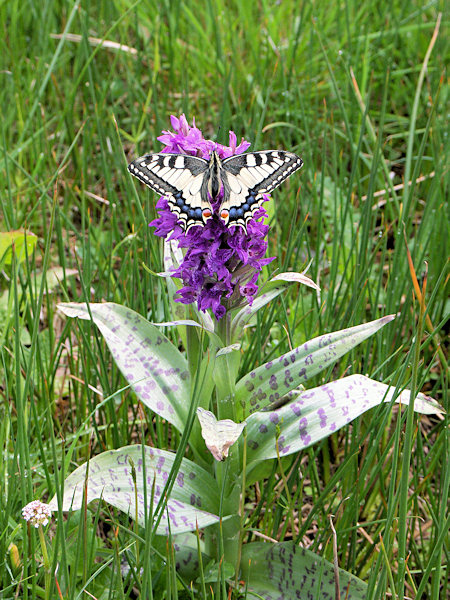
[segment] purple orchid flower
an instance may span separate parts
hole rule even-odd
[[[263,208],[259,209],[247,226],[247,233],[240,227],[234,226],[228,227],[218,219],[212,218],[202,227],[193,227],[186,233],[178,223],[177,215],[170,211],[166,198],[161,197],[156,205],[159,216],[149,224],[155,228],[155,235],[177,241],[180,247],[187,249],[182,263],[171,275],[181,279],[184,285],[177,293],[176,301],[186,304],[196,302],[198,309],[204,311],[211,309],[217,319],[221,319],[228,311],[246,304],[251,304],[258,291],[257,280],[263,266],[271,262],[276,257],[264,258],[268,244],[265,240],[269,227],[262,222],[267,213]],[[171,115],[171,124],[175,132],[165,130],[157,139],[165,145],[162,152],[186,154],[200,157],[209,160],[211,153],[215,150],[221,159],[245,152],[251,144],[243,139],[238,146],[235,132],[229,131],[229,146],[225,146],[204,138],[194,121],[191,128],[183,113],[179,119]],[[212,205],[215,212],[221,204],[221,193]]]

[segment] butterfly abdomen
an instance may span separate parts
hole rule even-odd
[[[208,173],[209,177],[208,182],[208,191],[212,199],[216,199],[220,192],[222,186],[221,165],[221,161],[216,151],[213,151],[210,161],[209,166]]]

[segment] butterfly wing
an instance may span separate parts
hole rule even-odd
[[[293,153],[282,151],[271,151],[247,153],[230,157],[222,161],[224,192],[224,198],[219,210],[219,216],[227,226],[236,225],[246,228],[248,222],[262,205],[265,196],[275,189],[293,173],[303,165],[302,159]]]
[[[187,231],[195,225],[203,225],[212,215],[213,211],[207,195],[207,176],[208,162],[202,158],[179,154],[163,153],[159,154],[148,154],[137,159],[129,164],[128,169],[131,174],[135,176],[153,190],[167,199],[170,210],[178,216],[180,225]]]

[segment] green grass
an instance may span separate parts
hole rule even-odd
[[[321,296],[295,288],[268,306],[246,338],[242,373],[320,333],[341,329],[391,313],[399,313],[397,320],[317,379],[317,384],[351,373],[368,373],[373,378],[426,392],[446,406],[448,382],[444,351],[444,327],[448,312],[448,147],[445,18],[432,38],[443,3],[395,2],[216,2],[99,0],[77,6],[71,1],[4,0],[0,3],[1,186],[1,230],[27,229],[38,236],[36,252],[5,267],[0,276],[0,450],[0,598],[44,598],[44,579],[38,536],[28,531],[19,511],[31,500],[51,497],[67,473],[96,453],[139,441],[165,448],[176,448],[177,436],[162,422],[137,405],[129,389],[103,404],[91,419],[86,418],[101,401],[126,385],[95,329],[69,322],[55,310],[58,300],[113,301],[127,305],[154,321],[170,320],[163,283],[145,270],[162,271],[160,242],[146,225],[155,215],[155,195],[132,182],[125,165],[135,156],[161,148],[155,137],[170,126],[169,115],[183,112],[210,137],[226,143],[229,128],[252,142],[252,149],[285,148],[303,156],[304,169],[277,192],[269,210],[272,220],[269,255],[278,257],[267,269],[302,271],[312,258],[309,275],[321,285]],[[330,514],[334,515],[340,565],[369,583],[369,598],[445,598],[448,593],[447,560],[448,439],[445,419],[392,414],[382,405],[318,446],[282,464],[290,492],[279,484],[276,466],[268,478],[260,480],[247,499],[249,527],[278,540],[294,539],[332,560]],[[63,599],[85,597],[84,588],[98,598],[133,598],[144,588],[149,598],[195,598],[189,590],[176,590],[173,561],[164,544],[148,548],[149,533],[137,529],[127,518],[102,506],[98,512],[74,515],[49,527],[47,538]],[[422,315],[407,258],[409,249],[419,283],[427,282]],[[133,53],[91,44],[89,36],[125,44],[137,51]],[[60,266],[59,284],[53,286],[44,274]],[[53,37],[67,32],[81,36],[79,41]],[[121,562],[130,564],[129,576],[120,577]],[[140,567],[151,563],[152,569],[142,576]],[[68,448],[82,429],[71,455]],[[176,330],[166,332],[177,343]]]

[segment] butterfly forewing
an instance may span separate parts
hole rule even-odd
[[[223,160],[222,167],[225,172],[224,178],[224,198],[219,210],[219,215],[228,226],[235,225],[241,226],[245,229],[248,222],[263,203],[264,195],[269,193],[275,189],[293,173],[303,165],[302,159],[293,153],[282,151],[264,151],[233,156]]]
[[[205,190],[207,183],[206,173],[208,169],[208,161],[201,158],[179,154],[160,153],[162,154],[148,154],[133,161],[128,167],[129,171],[154,191],[163,196],[167,199],[170,210],[178,216],[180,224],[186,231],[196,225],[203,225],[212,215],[212,209]]]

